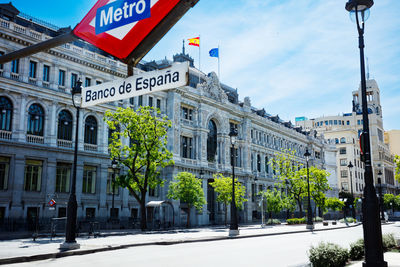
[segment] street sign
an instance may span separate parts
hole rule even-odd
[[[82,87],[82,107],[87,107],[103,103],[111,102],[159,91],[171,89],[187,85],[189,80],[188,78],[189,66],[188,62],[176,63],[170,67],[162,70],[141,73],[137,75],[131,76],[125,79],[121,79],[93,86],[89,87]]]
[[[51,199],[48,203],[50,207],[53,207],[56,203],[54,199]]]
[[[199,0],[99,0],[79,24],[73,29],[73,34],[118,58],[127,63],[131,58],[136,65],[140,60],[168,31],[188,10],[196,4]]]

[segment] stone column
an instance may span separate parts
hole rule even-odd
[[[18,113],[15,114],[15,120],[18,121],[17,119],[19,116],[19,123],[17,131],[17,138],[19,142],[25,142],[26,140],[26,130],[27,122],[26,118],[28,117],[26,104],[27,100],[27,95],[23,94],[21,95],[20,96],[20,107]]]
[[[98,213],[99,217],[102,218],[106,218],[106,220],[109,216],[109,211],[111,208],[111,203],[109,203],[109,209],[106,208],[107,197],[106,188],[107,187],[108,169],[109,165],[103,163],[97,168],[98,172],[96,178],[98,179],[96,183],[98,193],[95,194],[99,197],[99,201],[100,207]]]
[[[44,194],[46,205],[45,203],[45,208],[43,211],[44,216],[47,217],[56,217],[56,210],[49,210],[49,207],[47,203],[54,196],[56,185],[56,169],[57,165],[56,158],[49,157],[47,161],[47,164],[46,175],[42,175],[43,178],[46,177],[46,180],[43,180],[42,184],[45,195]]]
[[[45,122],[49,125],[48,129],[50,129],[49,136],[48,134],[49,140],[47,141],[51,144],[49,145],[54,147],[57,146],[57,141],[58,117],[56,113],[57,111],[57,102],[54,101],[49,109],[51,113],[50,113],[48,117],[49,119]]]
[[[24,213],[24,209],[22,201],[22,195],[24,191],[24,183],[25,161],[25,155],[18,155],[18,153],[15,157],[14,170],[14,175],[10,181],[10,186],[9,190],[12,190],[13,194],[12,195],[12,205],[11,209],[9,213],[10,218],[17,219],[22,219],[25,217]]]

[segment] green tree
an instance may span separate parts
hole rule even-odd
[[[384,201],[384,205],[385,209],[392,209],[393,213],[396,208],[397,208],[397,204],[396,197],[392,194],[384,194],[383,201]]]
[[[120,186],[128,189],[138,202],[140,207],[141,230],[147,229],[146,212],[146,194],[149,188],[155,189],[158,185],[163,185],[164,180],[159,177],[160,169],[173,164],[172,153],[168,151],[166,134],[172,123],[165,117],[161,117],[159,109],[148,107],[141,107],[136,112],[130,108],[124,109],[119,107],[116,112],[107,111],[104,118],[111,131],[113,131],[109,145],[110,157],[116,159],[120,165],[126,167],[127,173],[117,176],[116,183]],[[121,136],[129,140],[129,145],[123,144]]]
[[[326,211],[325,204],[326,197],[325,193],[331,189],[328,182],[328,178],[330,174],[326,170],[322,170],[312,165],[309,169],[310,191],[311,196],[313,199],[316,205],[319,209],[319,215],[322,216],[322,213]],[[307,177],[307,169],[304,168],[298,171],[298,175]]]
[[[269,218],[272,224],[272,213],[279,213],[283,208],[283,202],[282,195],[280,189],[279,191],[275,188],[271,189],[268,189],[264,191],[260,192],[260,195],[261,193],[266,204],[266,210],[269,214]]]
[[[344,202],[335,197],[331,197],[333,198],[327,198],[325,202],[325,204],[326,208],[330,209],[334,211],[341,211],[345,205]]]
[[[399,155],[395,155],[394,160],[395,165],[396,165],[395,174],[395,178],[399,183],[400,181],[400,157]]]
[[[224,204],[225,214],[225,224],[227,224],[227,207],[232,201],[232,177],[226,177],[219,173],[213,175],[215,181],[210,184],[218,194],[217,195],[216,201]],[[245,197],[246,190],[244,186],[235,178],[235,203],[237,208],[243,209],[243,203],[247,201]]]
[[[289,198],[293,199],[297,204],[299,208],[300,212],[300,216],[303,217],[302,200],[307,189],[307,185],[306,181],[303,177],[299,175],[298,171],[303,165],[297,159],[295,150],[286,149],[282,152],[275,153],[274,157],[270,161],[275,177],[279,182],[274,185],[283,188]]]
[[[206,203],[204,193],[202,187],[202,183],[201,179],[196,178],[194,174],[187,172],[181,172],[175,177],[175,181],[172,181],[169,185],[169,189],[167,197],[172,199],[179,200],[182,202],[187,204],[187,210],[186,208],[187,216],[187,228],[191,227],[190,226],[190,218],[191,208],[194,207],[201,213],[203,207]]]

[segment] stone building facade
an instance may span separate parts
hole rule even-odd
[[[82,109],[79,125],[76,125],[76,111],[72,104],[70,90],[80,77],[85,87],[126,76],[126,66],[84,42],[78,41],[1,65],[0,68],[0,222],[11,221],[27,222],[39,218],[44,221],[56,217],[65,217],[69,193],[73,159],[74,129],[79,128],[77,178],[78,220],[93,219],[104,221],[110,218],[112,194],[111,180],[113,171],[108,153],[109,130],[103,120],[104,113],[117,107],[137,108],[144,105],[155,106],[173,122],[168,134],[168,149],[173,153],[175,165],[162,170],[161,175],[167,181],[164,187],[149,191],[148,201],[166,199],[168,184],[179,171],[190,171],[203,180],[203,188],[208,202],[201,214],[193,211],[192,224],[203,225],[223,222],[223,208],[215,201],[216,196],[210,184],[215,173],[231,174],[229,130],[234,126],[239,132],[237,148],[236,174],[240,182],[246,186],[246,196],[249,200],[239,214],[241,222],[251,222],[257,218],[258,205],[256,201],[257,192],[277,183],[273,171],[268,163],[275,153],[287,149],[295,149],[298,161],[305,163],[303,155],[307,147],[312,154],[311,164],[336,172],[334,158],[335,150],[322,139],[301,131],[293,125],[252,106],[249,97],[240,102],[237,90],[221,83],[214,72],[206,75],[194,68],[193,59],[183,52],[174,56],[175,62],[190,61],[190,85],[184,87]],[[22,14],[10,4],[2,4],[0,8],[0,52],[7,53],[61,34],[61,29]],[[137,220],[139,205],[126,189],[118,188],[114,196],[114,207],[119,220]],[[164,59],[158,62],[140,62],[134,73],[166,67],[174,62]],[[185,221],[179,202],[174,200],[175,220],[178,224]],[[48,202],[53,199],[58,204],[51,209]],[[150,209],[149,214],[155,214],[159,211]]]
[[[360,196],[363,194],[364,182],[364,165],[361,159],[361,153],[359,141],[359,137],[363,127],[363,123],[361,106],[361,86],[357,90],[352,92],[353,100],[353,108],[351,113],[346,113],[336,116],[326,116],[308,120],[303,117],[297,119],[295,124],[309,131],[317,131],[319,135],[324,137],[329,142],[336,145],[337,149],[338,182],[340,190],[350,192],[352,187],[355,195]],[[376,81],[369,78],[366,82],[370,132],[371,148],[371,156],[374,178],[374,184],[377,185],[379,176],[382,180],[382,187],[383,193],[398,193],[399,189],[399,184],[394,178],[394,170],[393,155],[390,153],[389,146],[385,144],[384,135],[382,109],[380,102],[380,90]],[[350,169],[347,167],[351,160],[354,167]],[[382,175],[377,174],[382,173]]]

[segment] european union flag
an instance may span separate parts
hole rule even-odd
[[[214,48],[210,50],[209,53],[210,57],[215,57],[219,58],[219,50],[218,48]]]

